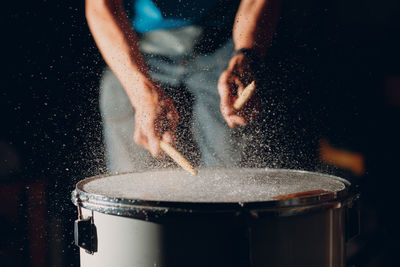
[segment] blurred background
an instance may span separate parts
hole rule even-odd
[[[73,222],[77,217],[75,208],[69,199],[76,183],[83,178],[107,172],[104,166],[101,121],[98,109],[98,83],[104,64],[89,32],[84,15],[84,1],[6,1],[2,10],[2,57],[0,115],[0,266],[79,266],[79,253],[73,242]],[[283,0],[281,19],[266,64],[267,85],[274,89],[270,97],[296,99],[298,103],[306,103],[311,112],[299,124],[317,146],[313,151],[320,164],[312,167],[297,164],[297,168],[312,169],[339,175],[358,185],[361,192],[361,234],[347,245],[349,266],[393,266],[397,259],[399,232],[397,218],[400,156],[400,2],[395,0],[374,1],[370,0],[305,1]]]

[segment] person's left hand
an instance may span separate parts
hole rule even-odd
[[[242,109],[238,111],[233,108],[234,102],[249,83],[250,84],[254,79],[254,74],[251,65],[250,59],[245,54],[238,54],[231,58],[228,68],[221,74],[218,83],[218,90],[220,97],[220,109],[223,116],[229,127],[233,128],[237,126],[245,126],[258,115],[260,103],[253,95],[249,101],[244,105]]]

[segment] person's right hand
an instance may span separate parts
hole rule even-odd
[[[176,128],[178,124],[179,116],[172,100],[168,97],[157,83],[148,79],[144,78],[139,83],[135,85],[136,99],[130,99],[135,110],[135,118],[134,141],[139,145],[147,149],[153,156],[158,158],[161,156],[160,149],[160,139],[173,145],[176,140]]]
[[[237,126],[244,126],[258,116],[260,107],[260,101],[253,95],[240,111],[234,109],[234,101],[239,97],[247,85],[251,83],[254,79],[254,72],[252,68],[250,59],[245,54],[238,54],[230,59],[228,67],[220,76],[218,83],[218,90],[220,97],[220,107],[221,113],[230,128],[234,128]]]

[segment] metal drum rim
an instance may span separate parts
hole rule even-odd
[[[343,190],[304,197],[297,197],[286,199],[276,200],[245,202],[180,202],[130,199],[115,197],[111,197],[103,195],[84,192],[83,185],[93,180],[116,175],[117,174],[109,174],[99,175],[83,179],[76,184],[76,188],[72,193],[72,202],[77,206],[103,213],[131,217],[135,217],[138,212],[155,213],[204,213],[239,213],[243,211],[270,213],[277,215],[289,215],[330,208],[336,208],[341,207],[358,195],[352,193],[352,187],[350,182],[345,179],[332,175],[302,170],[263,168],[247,168],[254,170],[283,171],[316,174],[341,181],[345,187]],[[118,173],[118,175],[133,173],[155,171],[159,171],[159,168],[154,170],[143,170],[132,172]]]

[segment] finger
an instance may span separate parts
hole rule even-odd
[[[231,123],[228,117],[233,114],[234,114],[234,110],[232,106],[232,96],[231,92],[232,90],[232,86],[229,80],[228,75],[228,71],[227,73],[226,71],[222,73],[218,82],[218,90],[220,97],[220,110],[224,118],[228,124],[229,126]]]
[[[147,138],[145,135],[143,135],[141,131],[136,129],[135,128],[134,135],[134,142],[140,146],[144,147],[145,149],[149,150]]]
[[[142,128],[142,129],[145,136],[147,140],[147,149],[149,150],[153,157],[158,158],[160,158],[161,154],[160,153],[160,148],[159,144],[160,138],[158,137],[153,124],[149,124]]]
[[[235,77],[235,83],[237,86],[237,94],[238,96],[244,91],[245,87],[243,83],[242,82],[239,77]]]
[[[237,126],[243,126],[247,125],[247,120],[243,117],[236,115],[230,115],[229,117],[230,123],[227,125],[232,128],[233,128]]]
[[[148,148],[153,157],[158,158],[160,158],[161,157],[159,141],[161,140],[155,136],[149,136],[148,139]]]
[[[218,90],[220,97],[220,102],[221,106],[228,107],[230,107],[229,106],[231,102],[231,83],[228,76],[229,76],[227,71],[226,71],[222,73],[218,81]]]
[[[163,141],[172,145],[174,145],[174,143],[173,136],[171,132],[164,132],[162,136],[162,139]]]

